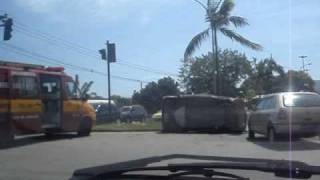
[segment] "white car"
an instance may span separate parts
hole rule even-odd
[[[285,135],[299,137],[318,135],[320,128],[320,95],[316,93],[308,92],[288,92],[284,93],[279,93],[260,96],[255,109],[251,113],[248,124],[248,138],[251,139],[255,137],[255,133],[266,135],[270,141],[274,141],[275,138],[279,135]]]

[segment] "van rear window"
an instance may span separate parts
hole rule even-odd
[[[289,95],[284,95],[284,105],[288,107],[313,107],[320,106],[320,95],[312,94],[287,94]]]

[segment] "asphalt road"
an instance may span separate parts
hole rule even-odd
[[[158,155],[164,155],[177,153],[182,154],[189,154],[238,157],[260,158],[289,159],[300,160],[308,163],[312,165],[320,165],[320,142],[317,138],[299,139],[292,142],[290,151],[290,143],[285,140],[271,144],[262,137],[258,137],[255,141],[247,141],[246,134],[239,135],[221,134],[163,134],[152,132],[143,132],[131,133],[94,133],[88,137],[78,137],[72,134],[64,135],[58,135],[48,140],[42,135],[18,137],[13,145],[0,149],[0,179],[68,179],[76,169],[124,161]],[[260,176],[254,176],[258,179]],[[276,179],[272,177],[267,179]]]

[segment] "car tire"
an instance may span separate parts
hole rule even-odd
[[[255,137],[255,133],[252,129],[250,123],[248,123],[248,139],[254,139]]]
[[[276,140],[276,133],[273,127],[270,127],[269,129],[268,127],[267,136],[269,142],[272,143]]]
[[[80,124],[79,129],[77,133],[78,133],[78,136],[89,136],[91,132],[92,127],[92,123],[91,119],[87,118],[83,119],[80,122]]]
[[[254,131],[250,130],[248,132],[248,139],[252,139],[250,140],[255,139],[255,135]]]

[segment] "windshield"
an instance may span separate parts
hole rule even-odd
[[[291,94],[289,95],[285,95],[284,98],[284,104],[285,106],[294,107],[316,107],[320,106],[320,97],[319,95],[309,94]]]
[[[241,158],[244,166],[241,170],[215,167],[183,169],[187,172],[174,172],[176,167],[164,173],[182,173],[183,178],[195,175],[217,177],[219,170],[251,179],[278,179],[269,171],[259,172],[257,168],[266,167],[265,160],[284,160],[294,170],[293,161],[309,164],[313,171],[320,163],[320,70],[320,0],[0,0],[0,179],[18,180],[23,179],[41,180],[45,179],[83,179],[73,177],[76,170],[130,161],[143,158],[176,155],[191,155],[196,158],[178,158],[152,163],[147,166],[165,166],[177,163],[209,163],[213,160],[199,159],[195,157],[215,156],[218,162],[220,157]],[[253,159],[264,159],[262,163],[257,162]],[[134,162],[129,167],[141,165]],[[148,172],[155,175],[161,172]],[[138,174],[143,172],[133,171]]]

